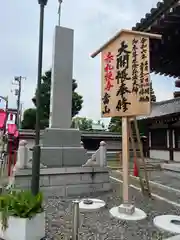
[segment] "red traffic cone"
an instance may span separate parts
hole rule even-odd
[[[139,173],[138,175],[138,170],[136,162],[136,158],[134,158],[133,172],[134,176],[137,177],[138,177]]]

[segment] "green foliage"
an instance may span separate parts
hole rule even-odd
[[[22,126],[22,129],[35,129],[36,119],[36,109],[34,108],[30,108],[28,109],[27,109],[24,111],[22,124],[21,128]]]
[[[92,128],[93,121],[90,119],[79,117],[77,117],[73,119],[72,122],[72,128],[78,128],[82,131],[89,130],[93,129]]]
[[[13,190],[13,191],[6,193],[5,193],[0,196],[0,204],[1,220],[3,229],[5,229],[8,227],[7,224],[8,217],[10,216],[22,218],[31,218],[37,214],[43,212],[42,202],[43,198],[41,193],[40,193],[35,196],[29,191],[21,191]]]
[[[51,82],[51,70],[50,70],[46,72],[45,73],[42,77],[40,100],[41,101],[40,116],[40,121],[41,129],[47,128],[49,124],[50,104]],[[75,92],[78,86],[76,80],[73,79],[72,84],[72,117],[73,117],[78,114],[82,107],[83,100],[82,96]],[[27,109],[24,113],[23,117],[22,126],[23,129],[33,129],[35,128],[36,118],[36,109]],[[35,106],[36,106],[36,96],[34,96],[32,100]]]
[[[31,109],[26,109],[23,116],[23,120],[21,124],[21,128],[24,129],[35,129],[36,121],[36,109],[34,108],[29,108]],[[43,129],[46,127],[48,127],[49,123],[49,119],[47,118],[42,119],[41,117],[40,122],[40,128]]]
[[[151,102],[156,102],[156,97],[152,86],[152,82],[150,82],[150,90]]]
[[[121,117],[112,117],[111,119],[108,127],[109,131],[114,132],[120,132],[121,134]],[[146,126],[146,125],[144,121],[138,121],[139,130],[141,134],[144,134]],[[150,90],[151,102],[156,102],[156,98],[152,85],[152,81],[150,84]]]
[[[73,92],[72,97],[72,117],[73,117],[78,114],[82,107],[83,100],[82,96],[80,96],[77,92]]]
[[[101,120],[98,120],[97,124],[102,125],[100,126],[104,129],[102,130],[105,130],[105,125],[102,121],[101,123]]]
[[[110,132],[116,132],[121,133],[122,125],[122,121],[121,117],[112,117],[109,124],[108,129]]]

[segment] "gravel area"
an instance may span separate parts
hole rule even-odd
[[[80,233],[80,240],[153,240],[157,239],[160,240],[168,237],[173,235],[167,233],[158,231],[153,224],[153,218],[158,215],[165,214],[180,214],[180,210],[167,203],[156,199],[152,200],[142,196],[141,193],[131,188],[129,193],[131,201],[135,204],[136,207],[140,208],[146,212],[148,216],[146,220],[141,221],[137,222],[131,222],[121,221],[111,217],[109,213],[109,209],[114,206],[118,206],[122,201],[121,195],[122,189],[122,184],[113,183],[113,190],[110,192],[102,194],[94,194],[90,196],[104,200],[107,204],[106,207],[98,212],[89,213],[81,214],[80,219],[81,224]],[[58,192],[53,192],[53,190],[49,193],[45,192],[45,208],[47,216],[47,235],[45,239],[64,239],[68,240],[70,239],[72,223],[71,224],[72,214],[72,201],[76,198],[68,198],[64,199],[58,196]],[[86,197],[85,195],[80,197]]]

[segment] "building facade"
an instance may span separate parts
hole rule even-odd
[[[142,118],[141,119],[146,125],[146,134],[148,141],[147,140],[148,148],[148,155],[150,158],[159,159],[170,161],[180,161],[180,97],[152,104],[152,111],[150,116]]]

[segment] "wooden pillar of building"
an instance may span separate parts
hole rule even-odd
[[[173,147],[174,143],[173,145],[173,133],[172,126],[170,125],[168,125],[168,129],[167,130],[168,134],[167,135],[168,139],[167,140],[168,146],[167,146],[169,150],[169,157],[170,161],[173,161],[174,160]]]
[[[149,127],[148,136],[148,144],[149,148],[148,149],[148,153],[149,157],[148,155],[149,159],[150,157],[151,143],[151,131]]]
[[[149,158],[150,145],[149,144],[149,133],[150,131],[148,125],[147,125],[145,130],[144,131],[144,138],[142,138],[143,147],[144,155],[146,158]]]

